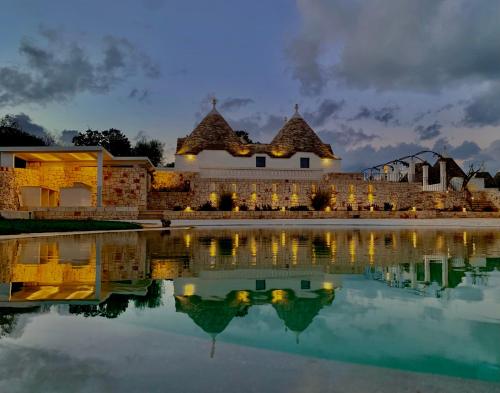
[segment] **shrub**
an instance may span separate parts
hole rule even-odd
[[[198,207],[197,210],[200,211],[213,211],[217,210],[216,207],[214,207],[211,201],[208,201]]]
[[[347,211],[353,211],[352,205],[350,204],[348,204],[347,207]]]
[[[272,208],[272,206],[267,204],[267,205],[256,206],[255,210],[258,211],[277,211],[280,209],[278,208]]]
[[[388,202],[384,202],[384,211],[391,211],[393,208],[393,204],[392,204]]]
[[[311,195],[310,198],[313,209],[318,211],[321,210],[325,210],[325,208],[329,206],[330,200],[331,197],[329,191],[319,189],[316,193]]]
[[[177,205],[173,207],[173,211],[180,211],[184,210],[184,208],[178,205]]]
[[[220,195],[219,203],[218,207],[220,211],[232,211],[235,206],[235,202],[233,198],[231,193],[226,192]]]
[[[288,209],[291,211],[309,211],[309,207],[304,205],[300,205],[298,206],[293,206]]]
[[[248,211],[249,209],[249,208],[246,204],[242,204],[239,206],[239,210],[242,211]]]

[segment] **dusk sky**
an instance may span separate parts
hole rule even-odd
[[[426,148],[443,151],[463,162],[483,162],[494,175],[500,168],[500,2],[496,0],[294,0],[172,1],[167,0],[75,1],[3,0],[0,16],[0,115],[13,114],[30,132],[55,134],[64,143],[74,130],[119,128],[132,139],[145,135],[165,141],[168,161],[172,160],[177,137],[186,135],[209,109],[211,96],[217,97],[219,110],[235,130],[247,130],[254,141],[269,142],[282,125],[284,117],[293,115],[293,104],[298,103],[302,114],[325,142],[332,144],[333,151],[343,159],[343,170],[357,170]]]

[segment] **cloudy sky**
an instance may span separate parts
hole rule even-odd
[[[176,138],[187,134],[209,107],[210,97],[217,96],[219,109],[234,128],[247,130],[255,141],[269,142],[298,102],[301,112],[319,134],[343,160],[344,170],[356,170],[426,148],[447,152],[461,161],[483,163],[492,173],[500,169],[500,3],[496,0],[231,0],[141,0],[105,1],[73,1],[3,0],[0,16],[0,115],[13,114],[30,131],[37,134],[50,133],[67,141],[73,130],[119,128],[132,139],[140,135],[158,138],[166,143],[168,155],[172,154]]]

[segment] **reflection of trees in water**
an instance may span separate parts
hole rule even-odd
[[[135,307],[140,309],[160,307],[162,304],[161,298],[162,294],[162,281],[158,280],[155,280],[148,286],[146,295],[142,296],[137,295],[111,294],[103,303],[92,305],[69,305],[69,311],[71,314],[82,315],[85,317],[103,317],[112,319],[116,318],[127,310],[130,301],[133,301]]]
[[[17,326],[18,322],[18,318],[20,314],[27,314],[32,313],[39,312],[41,308],[39,307],[29,307],[25,308],[0,308],[0,338],[8,336],[12,334]]]

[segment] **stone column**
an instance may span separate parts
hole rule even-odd
[[[3,167],[14,168],[15,161],[15,157],[13,153],[2,152],[4,153],[0,153],[0,167]]]
[[[415,162],[413,156],[410,160],[408,171],[408,182],[410,183],[414,182],[415,174]]]
[[[448,259],[447,257],[443,257],[442,264],[442,287],[448,287]]]
[[[429,167],[426,163],[422,168],[423,172],[423,187],[428,186],[429,183],[428,180]]]
[[[424,282],[429,283],[430,281],[430,259],[427,257],[425,257],[424,262]]]
[[[101,149],[97,154],[97,207],[102,207],[102,198],[103,178],[103,152]]]
[[[441,189],[442,191],[446,191],[447,187],[446,180],[447,179],[446,172],[446,161],[442,160],[439,161],[440,165],[440,181]]]

